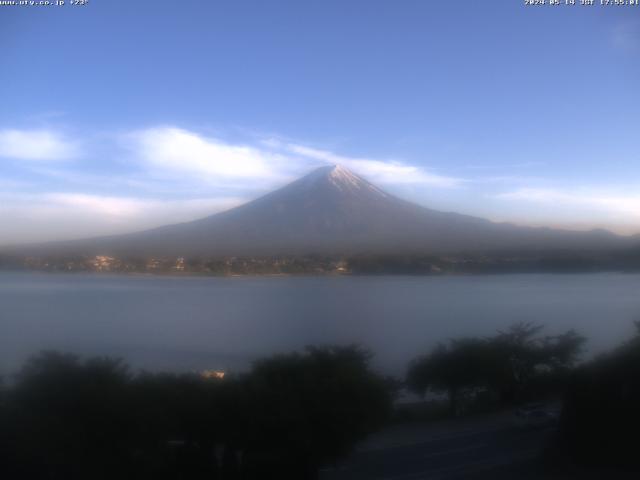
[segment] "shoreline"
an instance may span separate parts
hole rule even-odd
[[[247,273],[221,274],[197,272],[164,272],[160,273],[146,272],[104,271],[82,271],[18,269],[0,269],[0,274],[39,274],[72,276],[77,275],[134,277],[151,278],[273,278],[308,277],[320,278],[325,277],[412,277],[447,278],[523,275],[591,275],[610,274],[629,275],[640,274],[640,270],[605,269],[599,270],[577,271],[531,270],[494,272],[453,272],[431,273],[390,272],[334,273],[330,272],[324,273],[305,272],[297,273]]]

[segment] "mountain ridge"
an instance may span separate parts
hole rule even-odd
[[[634,243],[634,237],[621,237],[605,230],[582,232],[541,227],[525,227],[507,223],[499,223],[463,214],[433,210],[389,194],[343,166],[333,165],[319,168],[283,187],[237,207],[194,221],[163,226],[135,233],[40,245],[36,248],[87,254],[209,256],[324,254],[435,254],[505,250],[595,250],[627,247]]]

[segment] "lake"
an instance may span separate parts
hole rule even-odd
[[[242,277],[224,278],[15,273],[0,273],[0,373],[14,372],[27,356],[43,349],[55,349],[83,354],[120,356],[136,369],[187,371],[214,368],[236,371],[246,368],[253,359],[276,352],[286,352],[311,344],[358,342],[375,352],[374,366],[387,374],[402,375],[409,360],[443,340],[462,335],[490,335],[516,321],[532,321],[544,324],[549,335],[573,328],[588,337],[590,354],[616,345],[635,332],[632,320],[640,318],[640,275],[611,273],[564,275],[551,274],[423,277],[419,276],[325,277]]]

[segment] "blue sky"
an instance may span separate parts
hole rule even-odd
[[[0,244],[67,238],[123,232],[197,218],[244,202],[326,163],[341,163],[397,195],[437,209],[452,210],[501,221],[584,229],[602,226],[622,233],[640,233],[640,7],[525,6],[519,1],[325,0],[321,2],[184,0],[179,2],[91,0],[84,6],[0,6]]]

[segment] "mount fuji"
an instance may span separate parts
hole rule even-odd
[[[59,243],[55,248],[80,254],[106,254],[129,255],[214,256],[389,253],[416,254],[435,254],[469,252],[563,250],[599,250],[631,246],[632,238],[618,236],[603,230],[583,232],[544,228],[523,227],[455,213],[437,211],[400,199],[384,191],[342,166],[327,166],[320,168],[284,187],[243,205],[196,221],[165,226],[151,230],[130,234]]]

